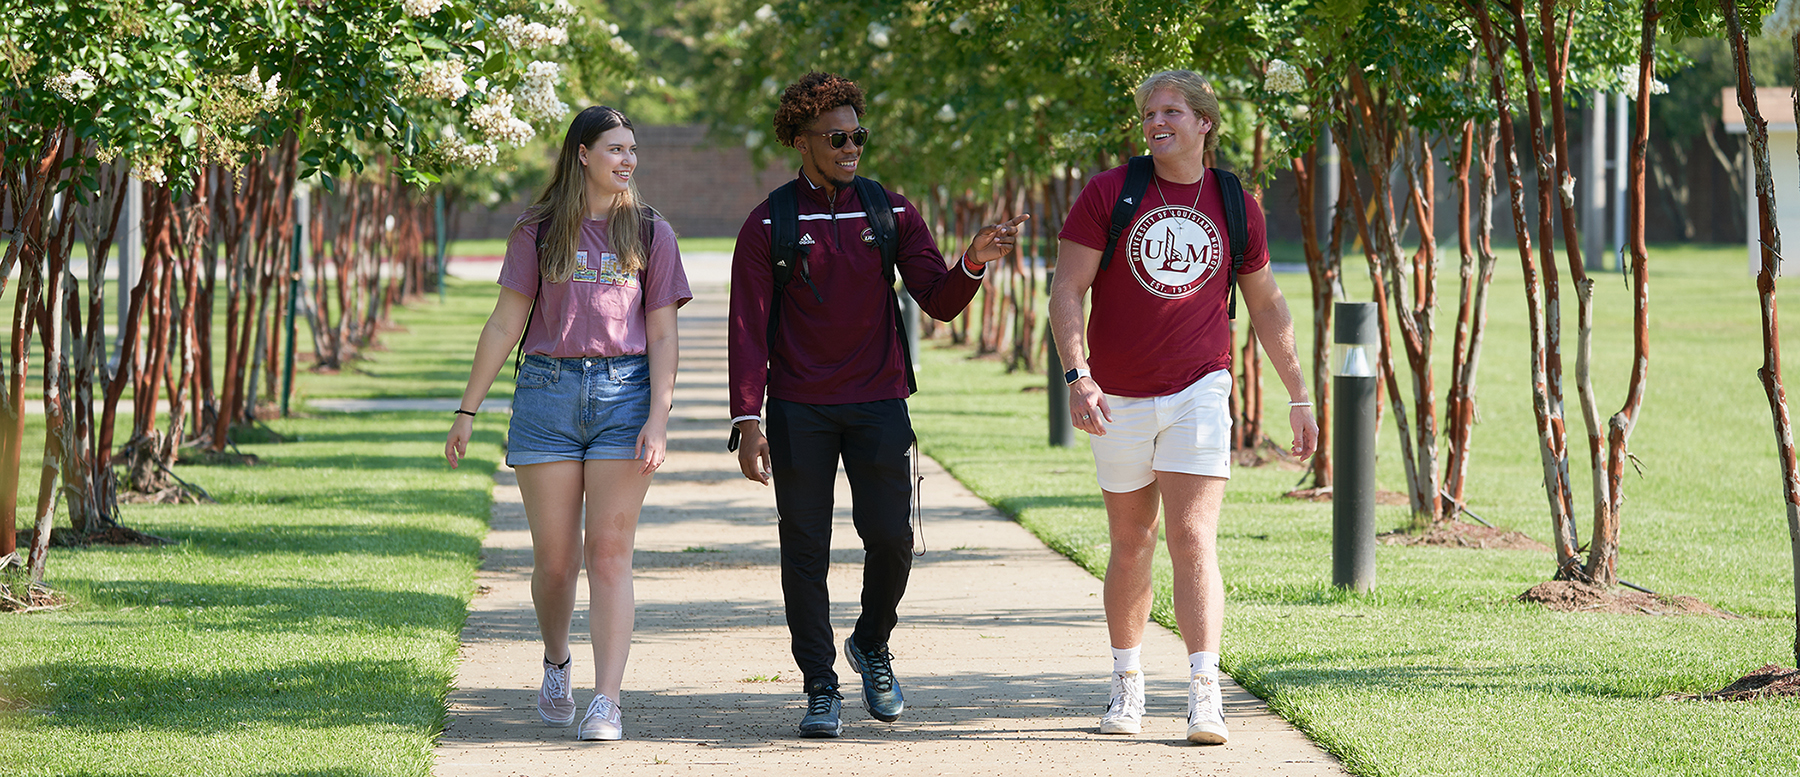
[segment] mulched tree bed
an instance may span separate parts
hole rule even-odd
[[[1676,694],[1662,698],[1674,700],[1717,701],[1747,701],[1772,697],[1800,697],[1800,669],[1789,668],[1774,664],[1769,664],[1749,673],[1716,692],[1697,694]]]
[[[1655,594],[1629,589],[1609,590],[1586,583],[1574,581],[1547,581],[1534,586],[1519,596],[1518,601],[1540,605],[1548,609],[1560,612],[1594,612],[1614,614],[1655,615],[1697,615],[1728,619],[1739,619],[1737,615],[1717,608],[1690,596]]]
[[[1319,488],[1299,489],[1284,493],[1284,498],[1306,501],[1319,502],[1330,502],[1333,498],[1334,489],[1331,485]],[[1387,506],[1406,506],[1410,504],[1408,496],[1404,493],[1384,490],[1378,490],[1376,494],[1376,504]]]
[[[1422,532],[1398,530],[1377,535],[1378,542],[1389,545],[1505,550],[1524,550],[1546,552],[1551,550],[1548,546],[1520,532],[1500,529],[1482,525],[1457,521],[1448,521],[1428,527]]]
[[[152,535],[125,526],[112,526],[97,532],[85,535],[67,527],[58,527],[51,529],[50,547],[81,547],[95,545],[124,546],[156,546],[172,544],[172,540]],[[31,547],[35,531],[25,530],[17,533],[16,544],[21,549]]]

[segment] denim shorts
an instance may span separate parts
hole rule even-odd
[[[651,396],[649,363],[646,355],[560,358],[529,354],[524,357],[513,398],[506,463],[513,467],[559,461],[637,459],[637,439],[649,416]]]

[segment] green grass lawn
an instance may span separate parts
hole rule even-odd
[[[1691,595],[1748,617],[1742,620],[1551,613],[1518,603],[1515,596],[1554,571],[1550,553],[1381,546],[1376,591],[1356,597],[1331,588],[1331,506],[1284,500],[1301,473],[1276,467],[1235,470],[1219,532],[1228,599],[1223,665],[1241,681],[1363,775],[1771,775],[1800,773],[1800,702],[1702,703],[1657,701],[1664,694],[1714,690],[1763,663],[1791,664],[1793,583],[1769,413],[1754,371],[1760,363],[1756,297],[1739,247],[1657,247],[1652,250],[1649,396],[1631,445],[1645,472],[1627,476],[1620,574],[1660,592]],[[1043,377],[1006,373],[998,362],[968,359],[965,351],[928,346],[912,413],[923,447],[964,483],[1098,576],[1108,556],[1106,524],[1085,443],[1067,450],[1047,447]],[[1506,254],[1496,278],[1481,376],[1469,505],[1489,521],[1547,542],[1550,532],[1533,430],[1522,287],[1515,254]],[[1616,275],[1599,278],[1595,375],[1603,417],[1620,407],[1629,363],[1629,297]],[[1383,425],[1377,472],[1382,489],[1405,490],[1391,417]],[[1310,304],[1304,275],[1279,277],[1294,312],[1303,355],[1310,349]],[[1576,505],[1588,505],[1584,433],[1571,389],[1569,408]],[[1271,436],[1286,443],[1285,393],[1271,372],[1266,378]],[[1165,554],[1159,558],[1156,618],[1173,629]],[[1439,323],[1440,399],[1453,327],[1445,312]],[[1376,516],[1379,531],[1405,526],[1405,508],[1381,508]],[[1366,272],[1359,260],[1348,274],[1354,299],[1368,300]],[[1564,314],[1572,384],[1575,306],[1568,294]],[[1449,310],[1457,299],[1453,268],[1440,291]],[[1585,542],[1591,508],[1580,507]]]
[[[220,505],[123,507],[126,524],[176,541],[165,548],[53,548],[46,580],[74,597],[74,604],[62,611],[0,617],[0,729],[9,745],[0,750],[0,774],[175,775],[215,774],[428,775],[476,566],[503,430],[498,421],[482,420],[465,466],[452,472],[441,464],[444,421],[438,414],[387,414],[274,421],[272,426],[292,441],[239,446],[263,459],[252,467],[179,466],[176,473],[209,489]]]

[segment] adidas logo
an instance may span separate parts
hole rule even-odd
[[[785,260],[781,260],[776,262],[776,266],[786,267],[789,264]]]
[[[1134,199],[1129,197],[1122,199],[1126,204],[1135,205]]]
[[[804,235],[799,241],[799,245],[806,246],[814,245],[815,241],[809,233]]]

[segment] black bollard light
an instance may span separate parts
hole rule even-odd
[[[1334,455],[1333,524],[1333,581],[1336,586],[1367,593],[1372,587],[1375,575],[1375,536],[1374,532],[1376,409],[1379,382],[1375,372],[1379,353],[1378,313],[1375,303],[1339,303],[1334,304],[1336,324],[1333,353]]]
[[[1048,339],[1047,378],[1048,430],[1049,445],[1056,447],[1069,447],[1073,446],[1074,432],[1068,409],[1069,392],[1065,374],[1055,340],[1053,336]],[[1054,269],[1047,272],[1046,287],[1053,286]]]

